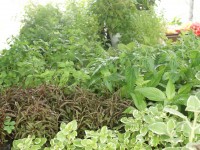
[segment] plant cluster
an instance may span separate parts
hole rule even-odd
[[[141,110],[146,108],[147,104],[149,100],[163,102],[164,105],[169,104],[186,105],[186,101],[189,96],[191,91],[196,89],[198,87],[199,81],[195,78],[195,74],[200,70],[200,53],[198,50],[200,43],[193,34],[182,36],[182,40],[179,41],[175,44],[169,44],[165,46],[152,47],[143,45],[137,45],[137,43],[130,43],[127,45],[121,44],[118,46],[118,50],[114,55],[112,54],[106,58],[97,58],[96,61],[90,63],[89,69],[92,73],[89,87],[99,92],[107,93],[106,89],[112,93],[117,90],[120,91],[122,97],[132,98],[136,107]],[[105,89],[104,91],[101,89]]]
[[[92,150],[117,150],[115,149],[124,150],[133,149],[137,150],[141,149],[145,149],[149,150],[154,149],[177,150],[182,149],[187,150],[197,148],[199,144],[194,142],[199,140],[199,134],[200,128],[199,121],[200,99],[196,96],[190,96],[187,103],[186,111],[190,111],[194,114],[194,118],[190,119],[178,111],[177,110],[177,106],[168,106],[164,107],[161,105],[152,106],[147,109],[143,111],[139,111],[133,108],[126,111],[132,114],[132,117],[125,117],[120,120],[123,122],[124,130],[123,134],[116,130],[110,130],[105,126],[99,130],[95,131],[85,131],[85,136],[83,139],[77,138],[77,122],[73,121],[67,124],[62,123],[60,127],[60,131],[56,135],[50,142],[50,147],[43,147],[44,138],[38,139],[34,139],[34,137],[30,137],[14,141],[13,146],[14,150],[30,149],[30,146],[37,146],[36,150],[43,148],[45,150],[63,149],[67,149],[71,150],[76,149],[85,150],[83,149]],[[28,141],[32,141],[33,139],[38,141],[38,143],[34,142],[25,143]]]
[[[14,142],[13,149],[38,149],[46,147],[46,149],[127,149],[156,149],[184,147],[187,143],[191,144],[199,139],[199,128],[198,113],[199,93],[196,95],[200,83],[199,78],[200,62],[200,40],[192,33],[182,34],[180,39],[175,43],[166,40],[166,45],[159,44],[163,31],[162,19],[157,16],[152,8],[154,1],[148,0],[139,0],[135,1],[127,0],[98,0],[78,1],[73,0],[66,4],[66,8],[62,11],[58,8],[49,4],[45,6],[35,5],[30,5],[27,9],[26,15],[23,21],[24,25],[20,31],[19,37],[14,38],[9,50],[3,50],[0,57],[0,110],[0,124],[1,138],[3,143],[7,137],[20,140]],[[104,48],[103,41],[102,29],[107,29],[107,34],[111,36],[120,33],[122,37],[117,47]],[[135,106],[131,111],[132,116],[128,117],[122,112],[129,106]],[[142,9],[137,8],[142,4]]]
[[[108,30],[107,33],[111,41],[113,36],[118,33],[121,35],[120,42],[126,44],[127,44],[135,40],[139,42],[144,44],[151,45],[157,44],[159,43],[159,39],[163,38],[164,32],[164,22],[162,18],[155,14],[155,10],[150,6],[154,4],[154,1],[150,0],[139,0],[135,1],[129,0],[98,0],[94,2],[92,2],[90,8],[92,13],[96,15],[97,17],[100,29],[98,30],[102,31],[105,27]]]
[[[131,101],[126,100],[122,100],[117,94],[111,97],[105,96],[98,96],[91,92],[78,89],[72,93],[69,89],[61,89],[57,87],[53,86],[43,86],[45,85],[39,87],[26,89],[20,88],[11,88],[5,91],[0,96],[1,100],[0,104],[5,111],[5,114],[9,114],[15,122],[11,121],[10,118],[5,118],[4,129],[6,131],[10,134],[12,131],[14,129],[14,139],[24,138],[30,135],[34,135],[38,137],[45,137],[48,139],[52,138],[58,132],[60,123],[63,122],[69,123],[72,120],[76,119],[78,123],[78,130],[77,130],[79,137],[83,137],[85,129],[92,129],[96,130],[100,128],[105,125],[113,128],[119,125],[119,120],[122,116],[123,111],[131,105]]]

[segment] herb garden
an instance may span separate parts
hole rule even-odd
[[[154,9],[155,2],[151,0],[81,0],[67,2],[64,8],[60,8],[51,4],[44,6],[31,4],[26,7],[26,11],[23,21],[23,25],[18,36],[12,39],[9,49],[5,49],[1,52],[0,63],[0,150],[124,150],[198,150],[200,146],[200,42],[199,35],[200,27],[197,22],[186,30],[180,30],[178,39],[174,41],[167,39],[166,34],[167,23],[162,17],[157,15]]]

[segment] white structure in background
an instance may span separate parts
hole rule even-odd
[[[190,13],[190,6],[191,0],[160,0],[160,2],[158,2],[158,11],[163,13],[168,21],[172,21],[174,17],[181,18],[182,23],[183,22],[187,22],[189,21]],[[194,0],[193,20],[193,22],[200,22],[200,0]]]
[[[13,36],[16,36],[19,32],[21,25],[20,20],[21,20],[24,13],[24,6],[31,0],[0,0],[0,51],[5,48],[8,48],[7,39],[8,39]],[[60,5],[66,2],[66,0],[32,0],[30,1],[44,5],[48,3],[48,2],[52,2]]]
[[[6,40],[12,36],[12,35],[16,36],[19,32],[21,24],[20,25],[20,20],[23,15],[23,8],[27,3],[30,0],[0,0],[0,51],[4,48],[8,47]],[[163,12],[167,19],[170,21],[176,16],[180,18],[181,18],[182,22],[187,22],[189,19],[189,4],[191,0],[159,0],[162,1],[158,3],[159,8],[158,9],[159,12]],[[200,22],[200,0],[194,0],[194,14],[193,19],[194,23],[196,21]],[[41,4],[45,4],[48,2],[55,2],[61,4],[68,0],[31,0],[33,1]]]

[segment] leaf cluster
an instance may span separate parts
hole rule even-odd
[[[61,89],[55,86],[44,85],[34,88],[29,88],[25,89],[21,88],[10,88],[0,95],[1,99],[0,105],[5,109],[5,114],[9,115],[15,122],[15,127],[14,131],[15,139],[24,138],[30,135],[34,135],[38,137],[45,137],[48,139],[52,138],[59,130],[59,126],[62,121],[67,123],[74,119],[78,120],[78,136],[83,137],[85,129],[98,129],[105,125],[113,128],[119,125],[119,119],[123,116],[122,114],[125,109],[131,105],[131,101],[126,100],[122,100],[117,94],[111,97],[107,96],[98,96],[95,94],[88,91],[84,90],[78,88],[73,92],[67,88]],[[12,121],[6,126],[13,127]]]
[[[177,150],[181,149],[188,150],[197,147],[199,143],[193,143],[199,141],[199,128],[200,130],[199,121],[199,108],[200,100],[194,96],[192,96],[188,99],[187,104],[186,111],[190,111],[197,115],[191,120],[182,114],[177,110],[177,106],[170,106],[164,107],[161,105],[152,106],[147,109],[143,111],[139,111],[134,108],[130,108],[125,112],[132,114],[132,117],[125,117],[121,119],[125,130],[123,133],[116,130],[109,130],[105,125],[100,129],[96,131],[85,131],[85,137],[81,139],[77,137],[77,128],[78,126],[76,120],[72,121],[68,124],[62,123],[60,127],[60,131],[56,135],[50,142],[50,147],[45,147],[44,150],[63,149],[68,149],[72,150],[76,149],[85,150],[83,149],[94,150],[96,149],[101,150],[105,149],[108,150],[113,150],[120,149],[118,150],[139,149],[149,149],[147,150],[156,149],[163,149],[167,150],[172,149]],[[19,147],[22,142],[21,140],[15,140],[13,146],[15,150],[19,149]],[[29,137],[23,141],[30,139]],[[40,146],[38,149],[42,148]]]

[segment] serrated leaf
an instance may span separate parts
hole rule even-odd
[[[163,122],[157,122],[155,123],[154,123],[148,126],[149,130],[150,130],[155,133],[159,135],[168,135],[167,132],[167,125]]]
[[[143,88],[139,88],[134,91],[136,91],[140,92],[143,96],[147,97],[149,100],[156,101],[164,101],[166,98],[165,94],[160,90],[156,88],[152,87],[145,87]]]
[[[132,92],[134,89],[135,83],[138,76],[138,69],[137,69],[133,67],[127,67],[125,73],[125,79],[127,84],[126,88],[127,86],[127,91],[130,92]]]

